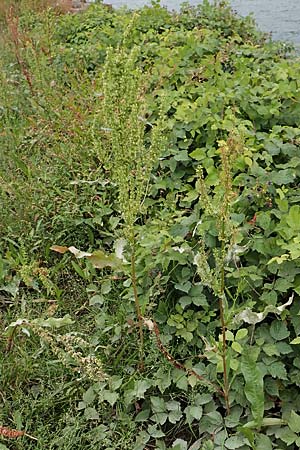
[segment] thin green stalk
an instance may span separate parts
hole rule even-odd
[[[131,235],[131,280],[133,289],[136,313],[138,319],[139,333],[139,355],[140,359],[139,364],[140,371],[144,369],[144,346],[143,323],[143,318],[141,312],[140,304],[137,289],[136,267],[135,265],[136,261],[135,240],[134,230],[132,230]]]
[[[222,353],[223,371],[224,389],[223,389],[227,415],[231,414],[230,413],[229,396],[229,383],[227,365],[226,357],[227,355],[226,332],[226,326],[224,312],[224,303],[223,301],[225,293],[225,267],[224,263],[225,243],[225,220],[223,216],[222,222],[222,226],[221,237],[222,241],[221,248],[221,253],[223,264],[222,262],[220,285],[219,308],[221,325],[222,331]],[[226,218],[226,210],[224,215]],[[226,209],[227,211],[227,204]]]

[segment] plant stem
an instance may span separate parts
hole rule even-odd
[[[138,319],[139,333],[139,356],[140,360],[139,363],[139,367],[141,371],[144,369],[144,346],[143,323],[143,318],[141,312],[140,304],[137,289],[136,269],[135,264],[136,260],[135,243],[135,239],[134,230],[132,230],[131,233],[131,280],[133,289],[136,313]]]
[[[222,241],[221,248],[222,264],[220,284],[219,307],[220,317],[222,332],[222,351],[223,373],[224,387],[223,389],[227,415],[231,414],[230,413],[229,396],[229,383],[226,358],[227,354],[226,333],[226,327],[224,311],[225,282],[225,263],[224,259],[225,247],[225,220],[223,216],[222,224],[222,228],[221,237]]]

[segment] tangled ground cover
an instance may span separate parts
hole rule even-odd
[[[299,61],[288,45],[270,42],[268,37],[257,31],[251,19],[238,18],[224,1],[212,6],[207,2],[195,8],[184,5],[179,13],[172,13],[156,4],[132,13],[95,4],[79,15],[64,14],[53,8],[33,8],[33,2],[7,3],[1,12],[0,175],[1,220],[0,225],[0,306],[1,322],[0,449],[110,449],[243,450],[296,449],[300,447],[300,238],[300,155],[300,114]]]

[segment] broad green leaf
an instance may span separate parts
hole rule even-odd
[[[140,411],[135,418],[135,421],[138,422],[144,422],[148,420],[150,414],[150,410],[149,409],[145,409],[145,410]]]
[[[262,434],[258,434],[255,441],[256,449],[257,450],[272,450],[272,443],[271,439],[267,436]]]
[[[288,425],[291,430],[296,433],[300,433],[300,415],[298,415],[295,411],[291,411],[291,413],[290,417],[288,421]]]
[[[247,399],[250,403],[252,415],[258,427],[260,427],[263,419],[264,411],[264,388],[263,377],[257,365],[256,359],[251,351],[251,348],[247,348],[245,352],[243,353],[241,361],[241,371],[245,380],[245,394]]]
[[[196,420],[200,420],[203,414],[203,408],[200,406],[187,406],[184,411],[186,415],[186,419],[188,423],[191,423],[194,419]]]
[[[149,425],[147,429],[149,435],[155,438],[161,438],[165,436],[164,432],[162,430],[158,429],[156,425]]]
[[[238,342],[234,341],[231,346],[232,349],[238,353],[241,354],[243,349],[241,345]]]
[[[103,399],[109,403],[112,407],[115,404],[119,396],[120,395],[116,392],[112,392],[108,390],[104,390],[102,393],[103,397]]]
[[[95,294],[97,295],[92,296],[89,301],[89,305],[91,306],[98,305],[103,305],[104,301],[104,299],[103,295]]]
[[[156,423],[160,425],[164,425],[166,422],[168,418],[168,414],[165,412],[158,412],[156,413],[155,413],[151,416],[151,420]]]
[[[290,209],[286,217],[286,221],[289,226],[294,230],[296,231],[300,231],[300,206],[298,205],[293,205]]]
[[[136,397],[137,399],[142,398],[144,398],[144,395],[147,390],[152,386],[152,382],[149,380],[137,380],[135,383],[135,391]]]
[[[290,445],[297,441],[298,436],[289,428],[287,427],[286,427],[279,429],[275,434],[277,438],[279,438],[288,445]]]
[[[290,343],[291,344],[295,345],[300,344],[300,337],[297,337],[293,339]]]
[[[248,334],[248,330],[246,328],[242,328],[240,329],[236,332],[235,339],[237,341],[244,339]]]
[[[96,394],[93,388],[94,387],[90,387],[83,395],[83,400],[86,405],[88,405],[92,403],[95,399],[96,398]]]
[[[283,362],[279,361],[275,361],[267,367],[270,374],[273,378],[278,378],[284,380],[288,379],[287,378],[287,372]]]
[[[270,343],[263,346],[263,351],[269,356],[275,356],[273,355],[279,356],[280,354],[280,353],[275,344],[272,344]]]
[[[84,414],[87,420],[99,420],[99,415],[96,409],[92,407],[89,407],[85,409]]]
[[[195,398],[195,404],[199,405],[203,405],[207,404],[213,400],[213,396],[210,394],[197,394],[197,396]]]
[[[228,449],[233,450],[242,447],[246,442],[246,440],[244,436],[239,435],[235,435],[230,437],[225,441],[225,447]]]
[[[226,330],[226,340],[229,341],[234,341],[234,337],[233,333],[229,330]],[[222,339],[222,335],[219,335],[219,340],[221,343]]]
[[[273,320],[273,322],[271,324],[270,330],[270,334],[275,341],[280,341],[289,337],[290,333],[285,323],[280,320]]]
[[[172,446],[172,449],[175,450],[187,450],[188,448],[187,442],[184,440],[180,439],[176,439]]]
[[[137,436],[135,444],[133,450],[145,450],[147,442],[149,441],[150,437],[150,436],[147,432],[143,430],[144,431],[139,432]]]
[[[108,294],[111,290],[111,280],[105,280],[101,285],[101,293],[104,295]]]
[[[150,397],[151,403],[152,412],[156,413],[157,412],[165,412],[167,411],[166,404],[163,398],[161,397],[156,397],[152,396]]]

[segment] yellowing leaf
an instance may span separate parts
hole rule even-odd
[[[69,248],[65,246],[54,245],[49,248],[54,251],[62,254],[66,253],[69,249]]]
[[[121,261],[114,254],[106,255],[103,251],[99,250],[98,250],[87,256],[87,257],[95,268],[97,268],[101,269],[105,267],[112,267],[110,268],[116,269],[120,267]]]
[[[83,257],[88,257],[92,255],[91,253],[85,252],[82,251],[73,246],[72,246],[68,248],[71,253],[78,259],[85,258]]]

